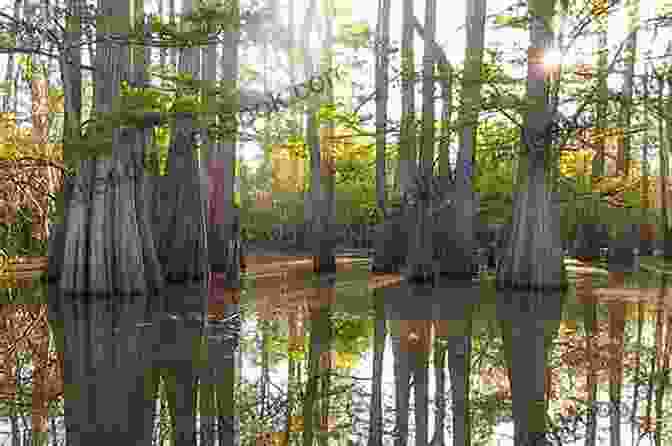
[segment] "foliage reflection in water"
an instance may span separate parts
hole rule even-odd
[[[410,285],[391,275],[373,275],[364,262],[342,267],[333,278],[321,280],[300,267],[277,274],[269,270],[244,279],[241,291],[223,289],[215,279],[211,284],[171,285],[160,296],[68,297],[37,281],[29,288],[2,289],[1,368],[2,417],[8,417],[7,434],[20,432],[23,418],[39,432],[50,433],[64,413],[69,445],[88,444],[103,436],[134,444],[157,444],[167,441],[186,444],[302,444],[308,436],[321,444],[363,444],[380,428],[383,445],[400,438],[404,445],[423,437],[433,444],[461,436],[474,444],[514,436],[510,421],[517,421],[516,433],[531,442],[542,435],[553,444],[580,444],[593,427],[597,439],[607,439],[619,428],[622,445],[642,436],[642,444],[652,443],[656,433],[665,442],[671,432],[665,421],[670,405],[665,386],[672,344],[667,276],[655,273],[662,268],[643,258],[639,272],[610,271],[605,265],[567,263],[571,287],[565,294],[498,293],[487,274],[478,282],[440,281],[432,286]]]

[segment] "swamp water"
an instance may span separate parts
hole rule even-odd
[[[31,288],[2,290],[3,318],[15,321],[13,334],[4,334],[3,347],[9,346],[21,323],[32,330],[25,315],[44,307],[56,348],[63,349],[65,418],[70,446],[112,440],[121,444],[156,444],[174,437],[177,444],[283,444],[288,430],[291,444],[302,444],[302,432],[311,431],[315,441],[332,445],[366,444],[368,434],[375,323],[384,319],[387,333],[382,368],[383,445],[393,445],[398,422],[395,396],[401,376],[410,376],[409,404],[401,421],[409,445],[415,444],[418,431],[427,436],[427,443],[435,436],[438,400],[445,399],[445,444],[451,444],[453,432],[462,435],[459,426],[453,428],[452,403],[465,407],[465,385],[451,383],[451,358],[455,376],[469,372],[469,407],[472,444],[513,445],[513,415],[535,400],[547,405],[546,444],[584,444],[590,396],[589,379],[598,387],[594,398],[597,444],[609,439],[613,407],[609,401],[609,382],[622,376],[620,415],[621,445],[631,445],[633,425],[642,445],[653,444],[653,428],[661,430],[664,445],[672,430],[664,419],[655,421],[659,370],[667,370],[672,352],[668,282],[664,264],[653,258],[645,258],[639,271],[609,271],[606,265],[587,265],[567,260],[570,287],[565,293],[496,293],[491,275],[467,282],[439,280],[434,286],[406,284],[398,275],[370,274],[366,262],[353,262],[328,279],[314,277],[307,267],[273,265],[244,278],[239,292],[220,288],[216,280],[206,284],[169,285],[160,296],[105,297],[60,295],[53,286],[37,283]],[[444,391],[438,394],[435,348],[447,348]],[[3,379],[10,361],[6,350],[1,358]],[[669,415],[669,395],[663,395],[663,415]],[[586,344],[586,327],[595,331],[590,345]],[[6,432],[0,434],[0,443],[12,444]],[[18,348],[29,352],[31,344],[17,342]],[[509,383],[507,364],[512,366],[513,387]],[[13,396],[3,403],[6,418]],[[414,400],[427,400],[426,413]]]

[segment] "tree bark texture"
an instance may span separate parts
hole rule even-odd
[[[498,265],[497,284],[499,288],[560,288],[565,286],[562,261],[563,256],[559,220],[559,208],[546,174],[549,170],[550,128],[551,119],[546,96],[543,54],[553,41],[553,33],[545,24],[552,16],[553,9],[545,2],[534,6],[530,24],[530,36],[531,46],[528,52],[528,71],[527,86],[528,108],[521,140],[527,161],[520,164],[528,166],[526,180],[515,194],[513,218],[513,229],[510,242],[505,254],[505,260]]]
[[[112,158],[81,160],[79,171],[74,183],[74,191],[67,209],[64,255],[64,266],[60,281],[61,290],[77,293],[86,292],[101,294],[111,293],[120,294],[148,293],[162,286],[162,280],[151,237],[146,237],[149,230],[143,204],[144,195],[141,184],[144,171],[142,160],[144,140],[138,128],[112,128]],[[120,83],[122,79],[129,79],[128,49],[114,44],[108,40],[100,44],[96,54],[96,110],[99,119],[104,119],[108,114],[119,110]],[[129,7],[127,2],[103,3],[103,8],[112,16],[129,17]],[[116,32],[128,33],[128,27],[124,25]],[[103,36],[112,31],[107,29],[102,31]]]
[[[390,4],[390,0],[379,0],[378,7],[376,55],[376,76],[375,80],[376,84],[376,193],[378,206],[383,216],[386,214],[385,168],[386,158],[385,152],[386,142],[388,87],[388,77],[389,63],[388,54],[389,48]]]
[[[467,35],[465,59],[465,71],[462,84],[462,107],[460,111],[460,121],[465,123],[460,134],[460,149],[458,153],[455,175],[455,199],[458,204],[455,216],[455,230],[460,241],[460,248],[458,252],[441,265],[441,272],[460,275],[466,275],[472,272],[473,255],[475,247],[474,232],[476,213],[476,207],[473,185],[474,162],[475,158],[477,125],[480,108],[481,86],[481,69],[483,53],[485,30],[485,18],[487,10],[487,4],[486,0],[467,1]]]

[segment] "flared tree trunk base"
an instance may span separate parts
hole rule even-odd
[[[511,239],[497,270],[496,285],[498,289],[527,290],[565,290],[568,286],[564,269],[560,225],[560,210],[553,194],[546,183],[543,154],[537,154],[530,159],[529,181],[516,195],[514,202],[513,223]]]
[[[471,280],[474,276],[473,253],[474,239],[472,226],[466,216],[462,215],[458,216],[456,208],[451,206],[442,210],[438,216],[433,235],[434,255],[437,259],[437,271],[440,277],[452,280]],[[459,227],[463,227],[467,229],[460,230]],[[458,222],[459,217],[462,221]]]
[[[63,266],[63,257],[65,245],[65,231],[67,226],[65,218],[72,194],[73,184],[73,178],[65,176],[63,183],[63,192],[62,210],[63,219],[61,222],[52,224],[49,232],[48,251],[48,259],[47,282],[57,282],[60,280]]]
[[[314,273],[336,273],[336,262],[335,251],[336,241],[332,231],[332,225],[322,223],[318,223],[313,234],[313,251],[314,253],[313,268]]]
[[[123,295],[138,295],[155,293],[163,287],[163,279],[157,257],[146,205],[144,168],[142,162],[144,133],[132,128],[122,128],[114,131],[113,142],[115,148],[112,158],[86,160],[82,161],[80,171],[74,183],[66,214],[63,247],[61,254],[59,236],[54,236],[54,256],[51,261],[52,266],[60,260],[62,264],[59,282],[61,291],[68,294]],[[51,274],[56,277],[57,266]]]
[[[373,244],[375,253],[372,264],[372,271],[378,273],[399,273],[406,264],[408,253],[408,228],[405,215],[395,215],[385,218],[387,219],[375,228]]]
[[[194,129],[194,118],[187,117],[176,120],[175,135],[170,148],[168,162],[168,175],[161,183],[161,214],[158,238],[158,254],[163,270],[165,279],[170,282],[182,282],[192,280],[207,280],[206,238],[206,214],[200,181],[198,161],[194,157],[191,135]]]

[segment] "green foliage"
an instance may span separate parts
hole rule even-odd
[[[371,31],[368,23],[364,22],[356,22],[358,23],[346,24],[337,32],[336,42],[341,44],[346,47],[355,49],[366,48],[372,35],[372,31]]]
[[[504,222],[510,218],[514,183],[513,176],[513,168],[514,150],[517,138],[517,129],[508,123],[489,120],[482,121],[477,134],[476,171],[474,178],[475,189],[481,194],[482,217],[487,221],[498,222]]]
[[[640,208],[641,206],[641,192],[637,190],[628,189],[623,192],[623,201],[625,207]]]
[[[0,255],[5,256],[43,256],[47,255],[47,241],[33,238],[32,233],[32,225],[33,217],[31,209],[20,207],[17,211],[16,221],[12,224],[8,224],[4,223],[0,224]]]
[[[509,28],[526,30],[528,27],[528,21],[527,17],[522,17],[502,14],[495,16],[494,20],[495,24],[501,27],[509,27]]]
[[[188,15],[182,16],[182,24],[173,23],[154,15],[150,24],[152,33],[157,34],[162,41],[162,46],[175,47],[192,47],[206,44],[208,34],[228,32],[233,30],[239,26],[240,22],[239,18],[230,8],[226,9],[216,5],[208,5],[204,4]],[[143,36],[143,24],[137,23],[131,33],[132,38],[140,40]]]
[[[0,32],[0,48],[6,48],[8,49],[17,47],[16,39],[16,35],[14,33],[10,32]]]
[[[332,324],[334,336],[334,345],[337,352],[348,353],[356,355],[360,355],[369,350],[373,333],[373,319],[369,318],[356,318],[349,314],[343,313],[341,314],[332,314]]]

